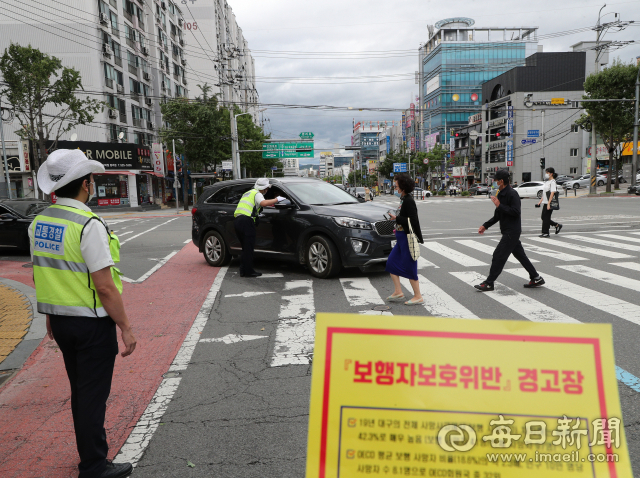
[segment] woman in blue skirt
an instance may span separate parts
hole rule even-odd
[[[386,299],[392,302],[399,302],[404,301],[405,297],[401,287],[400,276],[409,279],[413,292],[413,297],[404,303],[409,306],[418,305],[424,303],[420,290],[417,272],[417,260],[412,259],[408,243],[409,225],[410,220],[413,232],[417,236],[419,243],[423,242],[416,204],[411,194],[414,189],[414,182],[408,174],[402,172],[394,177],[395,195],[401,198],[400,208],[396,211],[396,215],[390,214],[391,220],[396,221],[395,234],[397,241],[387,260],[386,271],[390,273],[395,287],[394,293]]]

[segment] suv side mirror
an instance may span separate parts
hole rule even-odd
[[[295,205],[288,199],[278,202],[273,206],[277,209],[295,209]]]

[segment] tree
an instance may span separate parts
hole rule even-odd
[[[618,187],[618,169],[614,159],[614,152],[624,141],[629,141],[632,133],[634,120],[634,105],[632,101],[626,102],[588,102],[582,103],[589,116],[584,116],[577,122],[584,126],[590,121],[601,136],[603,141],[609,152],[609,171],[606,191],[611,192],[612,175],[615,174],[616,188]],[[585,95],[583,99],[629,99],[635,97],[635,81],[638,71],[638,67],[631,64],[624,64],[617,59],[611,66],[596,74],[589,75],[584,84]]]
[[[97,113],[101,112],[107,106],[105,102],[89,98],[81,99],[76,96],[76,92],[83,89],[80,73],[73,68],[63,67],[60,59],[48,55],[30,46],[24,47],[12,42],[0,59],[0,72],[4,80],[4,88],[0,91],[0,95],[6,96],[20,125],[20,129],[15,132],[23,139],[33,141],[37,146],[39,154],[34,155],[33,168],[36,173],[47,156],[46,145],[53,143],[53,148],[62,135],[77,126],[91,123]]]
[[[215,167],[219,160],[221,151],[229,141],[222,141],[223,134],[231,131],[224,123],[225,110],[218,107],[218,99],[214,96],[209,96],[210,86],[206,84],[197,86],[203,91],[201,96],[192,101],[185,98],[175,98],[161,105],[161,109],[166,126],[159,131],[163,142],[170,144],[175,141],[177,154],[184,154],[185,160],[183,167],[184,183],[183,192],[184,210],[188,210],[188,170],[205,170],[209,167]]]

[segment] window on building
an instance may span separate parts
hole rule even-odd
[[[108,6],[104,1],[101,0],[97,3],[99,3],[99,12],[106,15],[107,15],[108,18],[110,14],[110,10]]]
[[[123,73],[117,70],[115,70],[116,77],[117,79],[116,81],[119,85],[124,86],[124,78]]]
[[[130,94],[135,95],[139,95],[142,93],[141,84],[139,81],[132,79],[134,78],[129,78],[130,86]]]
[[[570,168],[570,174],[576,174],[577,172],[577,167],[574,167]]]
[[[580,129],[580,127],[576,124],[572,124],[571,127],[571,132],[574,133],[578,133]]]
[[[171,22],[169,22],[170,27],[170,31],[171,35],[175,36],[177,33],[177,29],[175,24]]]
[[[122,57],[121,47],[120,44],[112,40],[111,44],[114,52],[114,56],[119,59],[123,58]]]
[[[112,142],[117,142],[118,140],[118,130],[117,125],[113,124],[109,124],[111,125],[108,125],[108,140]]]
[[[111,80],[116,81],[117,77],[116,76],[116,71],[114,67],[109,64],[105,62],[104,65],[105,74],[105,78]]]
[[[123,6],[123,10],[127,13],[132,16],[136,14],[136,8],[134,4],[131,0],[124,0]]]
[[[176,64],[174,62],[173,67],[173,71],[174,75],[180,76],[180,67]]]
[[[175,14],[176,10],[175,6],[172,2],[168,2],[169,11],[171,14]]]
[[[112,11],[109,11],[110,21],[112,29],[112,31],[115,35],[119,35],[118,18],[116,14]]]
[[[578,155],[578,148],[571,148],[570,151],[570,156],[573,157],[577,157]]]

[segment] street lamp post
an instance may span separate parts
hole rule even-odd
[[[633,153],[632,160],[632,171],[631,184],[636,186],[636,177],[638,166],[638,137],[639,115],[639,107],[640,85],[640,69],[639,67],[636,80],[635,87],[635,117],[633,133],[633,138],[632,149]]]
[[[244,115],[250,114],[254,114],[250,112],[247,112],[234,115],[232,110],[230,110],[231,114],[232,122],[231,126],[232,146],[232,171],[234,179],[241,179],[240,168],[240,159],[238,143],[237,117]],[[259,109],[258,113],[264,112],[267,108]]]

